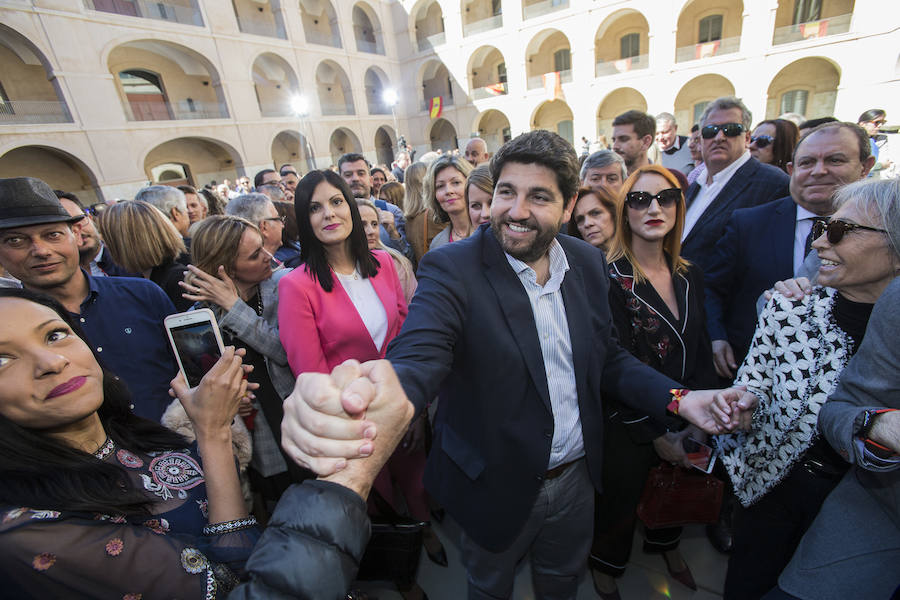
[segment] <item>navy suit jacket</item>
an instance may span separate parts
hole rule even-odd
[[[681,256],[699,265],[703,271],[707,272],[714,247],[721,236],[732,213],[737,209],[761,205],[782,197],[789,195],[789,176],[778,168],[762,163],[751,157],[747,163],[740,167],[700,217],[682,244]],[[701,189],[699,184],[695,182],[687,189],[686,202],[689,207]]]
[[[479,545],[494,552],[506,549],[520,531],[532,507],[548,467],[554,427],[545,368],[531,304],[523,286],[488,225],[480,227],[469,239],[449,244],[426,254],[418,266],[418,287],[401,331],[388,348],[387,357],[395,368],[406,393],[419,411],[440,393],[433,444],[426,469],[425,484],[431,494]],[[561,287],[568,322],[586,459],[591,478],[599,492],[601,478],[603,422],[601,390],[659,420],[665,420],[670,388],[681,386],[637,360],[618,344],[607,300],[609,281],[603,252],[578,239],[562,235],[558,237],[570,266]]]
[[[756,301],[760,294],[777,282],[794,276],[793,259],[796,218],[796,205],[790,196],[760,206],[734,211],[709,261],[705,275],[707,327],[711,340],[727,340],[733,349],[736,361],[741,363],[748,350],[757,324]]]

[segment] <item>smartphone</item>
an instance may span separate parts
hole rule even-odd
[[[224,351],[221,335],[214,313],[206,308],[167,316],[163,322],[181,372],[190,388],[196,388],[203,377],[221,357]]]
[[[683,447],[692,466],[697,469],[705,473],[709,474],[712,470],[715,464],[716,456],[713,448],[692,438],[688,437],[683,440]]]

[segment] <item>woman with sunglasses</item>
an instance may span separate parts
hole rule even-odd
[[[609,251],[610,288],[609,302],[620,343],[639,359],[688,388],[699,389],[714,387],[716,382],[710,341],[705,327],[702,275],[698,268],[680,257],[681,237],[685,214],[684,197],[677,180],[670,171],[658,165],[646,165],[634,171],[622,186],[616,213],[616,232]],[[682,443],[689,436],[702,441],[701,433],[692,427],[672,433],[652,422],[646,415],[625,407],[613,399],[604,398],[605,421],[603,487],[610,492],[597,497],[594,541],[590,557],[595,589],[603,599],[619,598],[614,578],[622,575],[629,560],[638,503],[650,470],[662,460],[690,468]],[[672,577],[692,589],[697,589],[690,571],[677,549],[681,527],[646,531],[645,551],[662,553]]]
[[[740,369],[734,384],[745,386],[760,399],[750,432],[718,436],[722,459],[741,505],[736,508],[734,520],[734,551],[730,557],[724,595],[727,600],[759,598],[775,586],[779,576],[823,502],[848,469],[848,463],[820,436],[816,426],[818,412],[836,386],[842,370],[860,345],[874,303],[900,271],[900,180],[856,182],[836,191],[834,202],[836,211],[827,225],[822,221],[813,226],[814,246],[821,261],[816,288],[800,299],[790,299],[776,292],[763,311],[748,355]]]
[[[775,166],[787,172],[787,165],[792,159],[793,151],[799,138],[799,130],[794,122],[783,119],[765,120],[756,126],[751,135],[748,148],[752,156],[761,162]]]

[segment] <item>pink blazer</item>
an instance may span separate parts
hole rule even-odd
[[[392,259],[387,252],[375,250],[374,254],[380,265],[378,274],[370,280],[386,311],[388,324],[386,337],[381,348],[376,347],[361,317],[337,277],[333,277],[333,290],[327,294],[302,265],[279,281],[279,295],[278,314],[280,340],[287,353],[289,365],[295,376],[304,372],[330,373],[334,367],[351,358],[364,362],[384,357],[387,346],[400,330],[407,314],[407,305]]]

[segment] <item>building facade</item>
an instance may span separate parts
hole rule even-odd
[[[709,100],[722,95],[742,96],[757,121],[790,111],[810,118],[831,115],[852,121],[867,108],[900,108],[900,14],[872,0],[358,0],[0,0],[0,177],[31,175],[83,196],[84,201],[129,197],[149,182],[206,184],[289,162],[303,171],[330,166],[342,152],[360,151],[376,162],[389,163],[396,152],[398,131],[417,152],[455,148],[473,134],[485,138],[492,152],[510,137],[537,127],[557,131],[581,149],[581,136],[591,140],[610,132],[612,118],[630,108],[673,112],[685,134]],[[393,106],[384,97],[388,89],[397,93]]]

